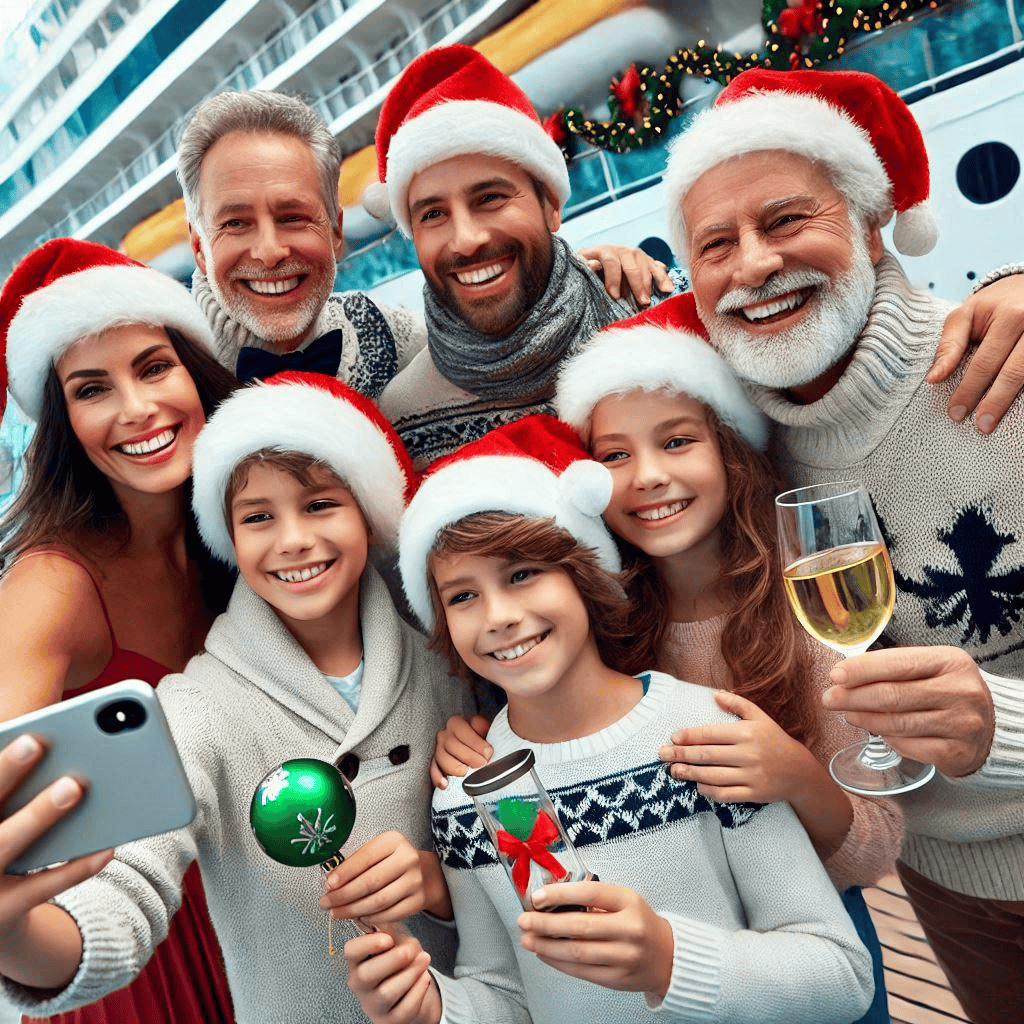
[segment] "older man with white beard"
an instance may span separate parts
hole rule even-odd
[[[973,1020],[993,1024],[1018,1017],[1024,994],[1024,582],[1024,507],[1020,495],[1024,450],[1024,409],[1019,398],[989,437],[944,413],[963,371],[937,387],[925,383],[951,305],[910,287],[897,260],[884,247],[879,229],[896,212],[894,243],[903,253],[923,254],[937,237],[927,206],[927,157],[917,123],[897,95],[872,76],[857,73],[752,71],[738,77],[674,146],[665,182],[675,251],[688,254],[695,305],[715,347],[727,358],[774,425],[775,451],[796,484],[855,478],[869,490],[886,534],[899,590],[889,639],[904,646],[851,658],[835,670],[826,705],[861,727],[883,735],[904,755],[937,765],[940,773],[929,785],[903,797],[908,834],[898,867],[912,901],[961,1002]],[[653,314],[662,324],[674,322],[670,304]]]

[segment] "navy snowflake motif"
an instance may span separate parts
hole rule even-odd
[[[895,581],[900,590],[921,600],[925,608],[926,623],[930,628],[962,626],[962,642],[967,643],[976,637],[980,644],[987,643],[994,628],[1003,636],[1009,635],[1014,623],[1019,623],[1024,612],[1024,566],[1019,565],[1000,572],[992,570],[1002,550],[1017,540],[1015,534],[999,532],[990,509],[969,505],[958,512],[951,527],[937,531],[937,539],[952,551],[960,568],[958,573],[932,566],[923,566],[924,581],[920,582],[896,572]],[[883,533],[891,552],[895,545],[883,523]]]
[[[345,295],[342,302],[345,315],[354,326],[359,339],[359,358],[352,371],[350,382],[352,388],[375,400],[398,371],[398,357],[395,339],[387,320],[375,304],[364,293],[351,293]]]

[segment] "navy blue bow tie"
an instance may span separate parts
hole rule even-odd
[[[248,346],[242,347],[237,358],[236,375],[239,381],[246,382],[255,379],[265,380],[277,373],[287,371],[316,372],[335,377],[339,368],[344,337],[344,333],[340,328],[324,334],[302,350],[281,354]]]

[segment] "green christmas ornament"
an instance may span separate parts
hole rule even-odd
[[[354,825],[356,808],[354,796],[347,780],[334,764],[313,758],[299,758],[286,761],[268,774],[255,790],[250,807],[250,823],[256,839],[270,857],[288,866],[303,867],[319,865],[334,858],[347,841]]]

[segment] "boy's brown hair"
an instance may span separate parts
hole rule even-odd
[[[337,475],[333,469],[321,460],[302,452],[294,451],[283,451],[271,448],[263,448],[247,456],[235,465],[228,480],[224,497],[224,512],[229,534],[234,537],[231,507],[233,499],[246,485],[250,471],[256,466],[264,466],[282,471],[292,476],[304,487],[311,487],[324,477],[328,477],[348,488],[347,482]],[[365,511],[363,516],[366,521]]]
[[[555,525],[554,520],[500,512],[483,512],[470,515],[440,531],[432,549],[430,558],[455,554],[467,554],[533,562],[561,568],[571,579],[582,599],[601,660],[610,668],[630,675],[652,666],[639,664],[630,629],[628,603],[619,578],[602,568],[595,553],[582,545],[567,531]],[[429,646],[447,658],[455,676],[468,682],[475,682],[475,676],[455,649],[433,573],[428,566],[429,591],[434,614],[434,627]]]

